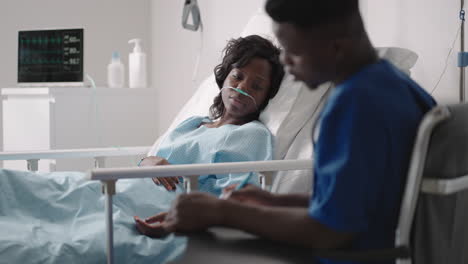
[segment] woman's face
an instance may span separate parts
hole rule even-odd
[[[269,91],[271,87],[270,79],[271,75],[271,66],[267,60],[259,58],[252,58],[248,64],[240,68],[233,68],[228,75],[223,83],[223,87],[231,87],[240,89],[250,95],[255,99],[256,105],[251,98],[232,89],[222,89],[222,98],[226,111],[225,113],[232,117],[239,118],[243,118],[258,111],[256,107],[260,107],[268,98]]]

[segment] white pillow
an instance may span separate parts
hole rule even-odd
[[[295,98],[292,106],[282,105],[281,99],[276,100],[272,100],[260,117],[263,122],[269,127],[272,118],[278,123],[273,127],[277,130],[273,133],[275,136],[275,159],[309,159],[313,157],[312,134],[311,136],[312,128],[326,98],[326,93],[331,86],[330,83],[323,84],[313,91],[310,91],[303,83],[298,92],[295,90],[297,83],[291,82],[291,78],[287,77],[282,81],[280,92],[286,94],[289,87],[294,87],[292,94]],[[274,178],[271,191],[279,193],[289,193],[296,192],[298,193],[311,192],[312,188],[312,171],[281,171],[270,175]],[[409,74],[417,59],[417,54],[407,49],[399,48],[377,48],[378,53],[382,58],[386,59],[402,71]],[[287,108],[291,110],[285,115],[278,111],[282,108]],[[285,100],[285,104],[289,104],[293,99]],[[277,114],[278,118],[274,118]]]
[[[418,55],[414,52],[410,50],[404,48],[396,47],[380,47],[376,49],[379,57],[384,58],[388,60],[400,70],[410,76],[410,69],[415,65],[418,58]]]
[[[266,13],[263,8],[259,8],[253,16],[249,20],[240,35],[241,37],[245,37],[251,35],[259,35],[271,41],[276,45],[279,46],[279,44],[273,32],[272,27],[272,21],[270,17]]]
[[[147,156],[153,155],[156,153],[160,143],[169,132],[173,130],[176,126],[186,119],[192,116],[209,116],[209,109],[213,102],[214,97],[219,93],[219,89],[216,83],[215,79],[214,74],[212,74],[202,82],[191,98],[187,101],[174,119],[169,127],[164,134],[157,139],[148,153]]]

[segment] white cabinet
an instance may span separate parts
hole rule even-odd
[[[152,145],[157,136],[155,96],[155,89],[148,88],[144,89],[84,88],[5,88],[1,90],[3,109],[3,151],[21,151],[63,149],[109,147],[132,146],[147,146]],[[38,169],[42,171],[55,170],[85,170],[92,167],[92,159],[41,161]],[[25,161],[4,161],[4,168],[19,169],[25,169]],[[108,166],[128,166],[133,164],[135,157],[125,162],[119,160],[107,162]]]

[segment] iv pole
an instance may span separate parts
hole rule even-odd
[[[460,102],[465,102],[465,68],[468,64],[467,55],[465,52],[465,45],[464,43],[465,39],[465,34],[464,27],[465,21],[464,0],[461,0],[460,18],[461,22],[461,41],[458,66],[460,67]]]

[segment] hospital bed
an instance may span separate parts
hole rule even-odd
[[[149,168],[104,168],[106,157],[115,156],[140,155],[154,152],[165,135],[161,136],[153,146],[118,148],[109,148],[74,150],[61,150],[38,152],[28,152],[0,153],[0,160],[26,160],[28,164],[28,169],[33,171],[37,170],[39,160],[44,159],[91,157],[95,159],[96,169],[90,172],[90,179],[101,181],[106,198],[107,259],[108,263],[113,263],[113,234],[112,199],[115,192],[115,181],[127,178],[146,178],[159,176],[188,175],[196,175],[255,171],[262,172],[262,187],[281,193],[300,192],[310,192],[312,187],[312,144],[310,138],[311,130],[318,113],[326,98],[327,92],[330,88],[329,84],[323,85],[313,92],[309,91],[302,83],[294,82],[292,76],[286,75],[277,96],[272,100],[260,117],[261,121],[269,128],[275,139],[274,161],[230,163],[206,164],[173,165]],[[207,115],[208,107],[219,90],[216,86],[213,75],[205,80],[182,109],[167,131],[169,131],[186,118],[192,115]],[[404,49],[396,48],[379,49],[379,55],[388,59],[402,70],[408,73],[410,68],[415,64],[417,57],[414,53]],[[259,34],[273,39],[268,17],[259,11],[249,22],[242,35]],[[195,182],[194,176],[187,176],[184,182],[187,191],[191,191]]]

